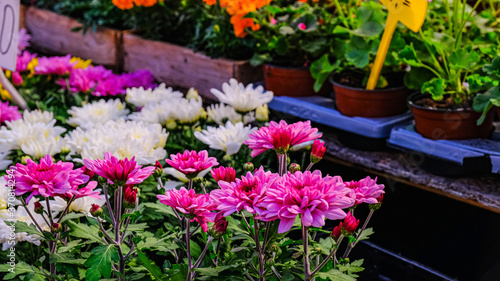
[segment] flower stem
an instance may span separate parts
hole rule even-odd
[[[254,232],[255,230],[254,238],[256,245],[257,254],[258,256],[259,268],[258,272],[259,276],[259,281],[263,281],[265,280],[264,276],[265,272],[264,263],[264,254],[260,244],[258,220],[254,218]]]
[[[63,212],[59,218],[57,222],[60,223],[62,219],[69,211],[69,209],[71,205],[75,199],[74,195],[72,198],[70,198],[68,202],[66,207]]]
[[[188,190],[191,190],[193,187],[193,179],[189,179],[188,186]]]
[[[283,154],[278,154],[279,170],[279,175],[282,176],[287,172],[287,154],[285,153]]]
[[[314,164],[313,162],[310,162],[308,166],[305,171],[310,171]]]
[[[186,281],[190,281],[193,280],[192,277],[192,271],[191,273],[192,267],[192,260],[190,246],[190,221],[188,218],[186,221],[186,232],[185,236],[186,244],[186,251],[188,262],[188,276]]]
[[[356,240],[348,245],[344,254],[342,257],[342,259],[343,259],[347,258],[350,253],[356,242],[359,237],[365,229],[374,212],[373,208],[372,210],[371,208],[370,211],[360,231],[358,237],[357,235]]]
[[[308,230],[306,226],[304,225],[302,225],[302,232],[303,246],[304,256],[304,260],[303,265],[304,263],[304,280],[309,280],[310,274],[310,266],[308,248]]]
[[[214,266],[217,267],[218,265],[218,260],[220,249],[220,245],[222,237],[219,237],[218,240],[218,242],[215,253],[216,255],[214,261]]]
[[[47,197],[45,199],[47,207],[47,211],[49,219],[51,225],[49,226],[52,226],[53,222],[52,214],[51,212],[49,200]]]
[[[206,245],[205,246],[203,250],[198,259],[193,266],[192,271],[192,279],[193,281],[196,275],[198,273],[195,271],[194,270],[199,267],[204,258],[209,247],[214,238],[215,237],[209,236],[207,239]]]
[[[116,221],[113,210],[111,207],[111,205],[109,197],[107,188],[107,184],[103,184],[103,187],[105,199],[108,209],[108,210],[110,214],[111,219],[112,217],[112,221],[113,225],[116,225]]]
[[[337,245],[336,246],[327,257],[323,260],[321,264],[320,264],[311,272],[310,276],[314,276],[331,258],[333,258],[341,243],[344,237],[342,234],[338,239],[337,241]],[[305,281],[308,281],[308,279],[305,279]]]

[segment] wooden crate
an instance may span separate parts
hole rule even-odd
[[[64,55],[69,54],[86,59],[91,59],[94,64],[100,64],[117,69],[119,69],[121,62],[121,55],[119,49],[121,45],[122,36],[122,32],[106,28],[99,27],[96,32],[89,31],[84,35],[82,31],[72,32],[71,30],[82,25],[78,21],[65,16],[59,15],[53,12],[32,7],[28,7],[26,13],[26,27],[31,36],[31,45],[42,52],[49,54]]]
[[[21,4],[20,6],[19,21],[19,29],[26,28],[25,21],[25,17],[27,8],[26,6]]]
[[[171,86],[176,86],[187,88],[193,87],[197,89],[200,94],[209,99],[216,99],[210,92],[211,88],[221,89],[222,82],[228,82],[230,78],[234,78],[245,84],[262,80],[263,76],[260,68],[256,68],[251,66],[248,61],[236,61],[225,59],[213,59],[200,53],[197,53],[190,49],[169,43],[147,40],[131,34],[124,34],[123,38],[124,58],[124,69],[130,72],[142,69],[149,69],[157,80]]]

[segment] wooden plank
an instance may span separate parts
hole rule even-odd
[[[252,82],[258,81],[262,76],[260,69],[251,67],[248,61],[235,61],[224,59],[213,59],[200,53],[196,53],[190,49],[172,44],[163,42],[147,40],[131,34],[124,34],[123,38],[124,58],[124,69],[129,72],[135,71],[141,69],[146,69],[150,70],[158,81],[164,82],[168,85],[186,88],[195,87],[200,94],[210,99],[215,98],[210,92],[211,88],[221,88],[222,83],[229,81],[230,78],[234,78],[246,84]]]
[[[121,38],[121,32],[106,28],[99,27],[96,32],[88,31],[84,36],[81,31],[72,33],[71,29],[82,26],[79,22],[66,16],[59,15],[51,11],[43,10],[33,7],[29,7],[26,12],[26,28],[32,37],[30,41],[33,47],[49,54],[65,55],[68,54],[86,59],[91,59],[94,64],[100,64],[108,66],[113,66],[117,65],[117,55],[116,50]]]
[[[21,4],[20,6],[19,21],[19,29],[26,28],[25,21],[26,12],[27,8],[26,6]]]

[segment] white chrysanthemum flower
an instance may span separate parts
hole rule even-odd
[[[28,123],[36,123],[41,122],[47,124],[51,122],[54,118],[53,117],[53,112],[47,111],[35,110],[31,111],[25,110],[23,114],[23,120]]]
[[[126,101],[138,107],[143,107],[147,105],[157,103],[166,100],[179,99],[183,97],[182,93],[178,91],[174,91],[171,87],[167,88],[164,83],[163,83],[153,90],[151,89],[144,89],[143,87],[137,88],[133,88],[127,89]]]
[[[118,99],[105,101],[104,98],[100,100],[89,104],[84,105],[80,107],[73,106],[68,112],[72,117],[67,119],[67,123],[74,126],[79,126],[85,129],[89,129],[97,123],[104,123],[110,120],[115,120],[125,118],[129,111],[122,102]]]
[[[49,120],[45,119],[52,114],[38,113],[29,112],[25,111],[23,119],[16,120],[12,122],[6,122],[6,127],[2,127],[0,130],[0,151],[7,151],[17,149],[21,149],[26,154],[38,159],[48,154],[52,156],[60,152],[64,143],[60,135],[66,131],[64,127],[55,126],[56,119]],[[39,123],[35,121],[39,119]]]
[[[163,171],[163,175],[169,175],[175,177],[179,181],[169,180],[168,179],[163,183],[163,187],[166,191],[171,189],[176,188],[189,182],[189,180],[184,173],[181,172],[173,168],[169,167],[170,168],[164,168]],[[198,173],[195,178],[203,178],[211,169],[212,168],[208,168]],[[158,189],[162,188],[160,187],[162,186],[158,185]]]
[[[171,114],[172,110],[171,101],[164,101],[155,104],[151,104],[147,106],[142,108],[140,112],[136,112],[131,114],[128,118],[135,121],[141,121],[147,123],[158,123],[164,125],[166,124],[168,120],[172,118]]]
[[[85,214],[91,217],[90,211],[92,204],[96,204],[102,207],[105,203],[105,198],[101,195],[102,199],[98,199],[90,197],[83,197],[75,199],[70,206],[68,212],[80,212]],[[55,197],[55,201],[50,202],[51,210],[55,210],[59,213],[66,209],[67,205],[67,201],[59,197]],[[100,191],[100,189],[96,189],[96,191]]]
[[[9,207],[10,202],[10,206],[15,205],[19,205],[22,203],[13,195],[13,191],[14,185],[13,187],[12,185],[10,190],[7,184],[7,180],[2,176],[1,178],[0,176],[0,213],[6,212]],[[13,181],[11,181],[11,185],[13,184]]]
[[[212,121],[220,125],[224,125],[228,121],[234,124],[242,121],[241,114],[237,113],[234,108],[228,105],[222,104],[211,104],[207,109],[208,121]],[[255,119],[255,112],[250,112],[243,117],[244,124],[252,123]]]
[[[78,127],[67,136],[67,145],[71,151],[71,155],[75,154],[80,155],[80,159],[73,159],[80,162],[83,159],[102,159],[108,150],[112,155],[120,159],[126,158],[130,159],[135,156],[137,163],[142,165],[147,164],[153,164],[157,161],[166,157],[166,152],[164,148],[168,135],[165,129],[159,124],[147,124],[142,122],[126,121],[121,119],[116,121],[109,121],[104,124],[97,124],[89,130],[85,131]]]
[[[175,108],[170,112],[173,118],[181,123],[193,123],[197,121],[201,118],[206,118],[206,112],[203,107],[202,99],[195,100],[197,99],[183,99],[185,98],[174,101],[171,105]]]
[[[228,121],[225,126],[213,127],[209,127],[201,132],[194,132],[195,137],[213,149],[225,151],[227,155],[232,155],[238,152],[241,146],[245,140],[249,139],[249,133],[256,128],[249,126],[244,127],[242,121],[234,125]]]
[[[219,100],[222,103],[230,105],[238,112],[248,112],[254,110],[261,105],[269,103],[273,98],[273,92],[269,91],[264,91],[264,89],[261,85],[255,88],[254,89],[253,84],[249,84],[245,87],[242,83],[238,83],[236,79],[232,78],[229,82],[222,85],[222,92],[216,89],[211,89],[211,93],[215,95]]]
[[[8,159],[9,152],[0,152],[0,170],[6,170],[12,162],[12,161]],[[2,176],[1,178],[3,178]]]

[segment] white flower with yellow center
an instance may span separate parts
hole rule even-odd
[[[144,89],[143,87],[137,88],[131,88],[127,89],[126,101],[138,107],[143,107],[150,104],[154,104],[166,100],[179,99],[183,97],[182,93],[178,91],[174,91],[171,87],[167,88],[164,83],[163,83],[153,90],[151,89]]]
[[[202,100],[193,98],[188,100],[183,98],[184,99],[179,99],[172,102],[170,106],[173,106],[174,110],[172,110],[171,114],[173,118],[181,123],[187,124],[188,123],[193,123],[197,121],[202,118],[206,118],[206,111],[204,110]]]
[[[167,121],[172,118],[172,113],[171,115],[172,109],[171,102],[167,100],[168,101],[163,101],[155,104],[151,104],[147,106],[142,108],[140,112],[135,112],[128,116],[129,120],[140,121],[147,123],[158,123],[163,125],[167,124]]]
[[[211,104],[207,109],[208,121],[217,123],[219,125],[224,125],[228,121],[234,124],[242,121],[242,115],[236,112],[234,108],[228,105],[220,104]],[[254,112],[250,112],[243,117],[244,124],[246,124],[255,121]]]
[[[254,110],[261,105],[269,103],[273,98],[273,93],[270,91],[264,91],[264,89],[261,85],[255,88],[254,89],[253,84],[249,84],[245,87],[242,83],[238,83],[236,79],[232,78],[229,82],[222,85],[222,92],[216,89],[211,89],[211,93],[217,97],[221,103],[227,104],[232,106],[236,111],[241,112],[249,112]]]
[[[25,110],[23,114],[23,120],[28,123],[36,123],[41,122],[47,124],[51,122],[54,118],[53,117],[53,113],[54,112],[37,110],[29,111]]]
[[[67,123],[73,126],[78,126],[84,129],[88,129],[98,123],[104,123],[110,120],[116,120],[120,119],[125,118],[129,111],[122,102],[118,99],[105,101],[104,98],[100,100],[89,104],[84,105],[80,107],[73,106],[68,112],[71,116],[71,117],[67,119]]]
[[[224,151],[226,152],[226,155],[232,155],[237,153],[240,149],[243,142],[249,138],[248,136],[251,131],[256,129],[249,126],[244,127],[244,123],[239,122],[234,125],[228,121],[225,126],[213,127],[209,127],[201,132],[194,132],[195,137],[213,149]]]

